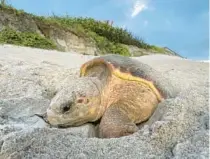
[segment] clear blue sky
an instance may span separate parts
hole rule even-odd
[[[50,15],[54,13],[58,15],[64,15],[90,17],[100,20],[114,20],[114,25],[124,27],[131,31],[137,36],[141,37],[150,44],[161,46],[166,46],[179,53],[185,57],[199,60],[208,59],[209,49],[209,33],[208,29],[209,25],[209,19],[208,0],[8,0],[8,2],[18,9],[24,9],[25,11],[39,15]]]

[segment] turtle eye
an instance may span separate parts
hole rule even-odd
[[[70,108],[70,107],[71,106],[67,105],[63,107],[63,112],[67,112]]]
[[[74,103],[70,102],[66,104],[63,104],[62,106],[62,110],[64,113],[70,110],[70,109],[73,104]]]

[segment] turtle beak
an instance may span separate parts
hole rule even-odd
[[[48,124],[49,124],[49,121],[47,119],[47,113],[46,112],[42,114],[33,114],[35,115],[42,119],[43,120]]]

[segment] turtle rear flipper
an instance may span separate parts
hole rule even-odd
[[[122,111],[120,103],[118,104],[114,104],[110,106],[107,109],[104,114],[101,120],[99,127],[99,137],[102,138],[114,138],[118,137],[125,136],[132,134],[138,131],[138,128],[135,123],[130,120],[127,114]]]

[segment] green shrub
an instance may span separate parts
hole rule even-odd
[[[124,56],[130,56],[129,50],[124,46],[122,44],[110,42],[108,39],[93,32],[89,32],[87,33],[89,37],[93,38],[96,43],[97,47],[101,50],[102,54],[110,53],[123,55]]]
[[[51,41],[50,40],[45,38],[46,37],[41,37],[40,35],[36,33],[24,32],[18,32],[8,27],[5,27],[0,33],[0,43],[5,43],[17,45],[27,46],[39,48],[48,49],[56,49],[56,45]]]
[[[157,46],[151,45],[150,49],[151,49],[158,52],[159,53],[165,53],[165,49]]]
[[[117,43],[118,44],[113,44],[110,48],[110,52],[112,52],[114,54],[119,54],[125,56],[131,56],[131,55],[129,51],[126,47],[121,44]]]
[[[2,43],[6,43],[18,45],[22,40],[18,33],[13,30],[9,28],[7,28],[3,29],[0,33],[0,42]]]

